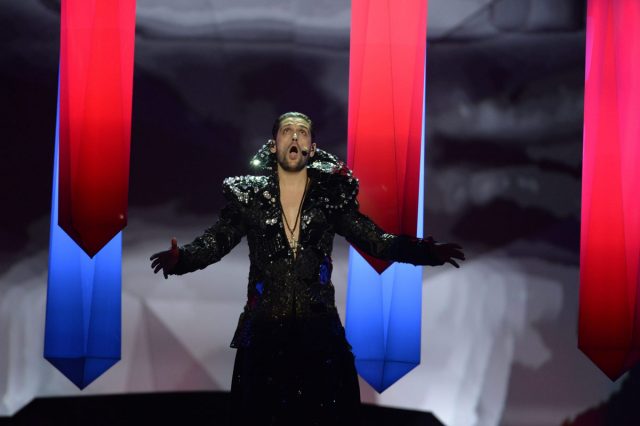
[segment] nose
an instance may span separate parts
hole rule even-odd
[[[297,140],[298,139],[298,135],[297,132],[294,132],[293,137],[292,135],[293,140]]]

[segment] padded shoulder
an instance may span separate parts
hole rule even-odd
[[[324,190],[324,200],[328,209],[339,210],[349,206],[357,205],[357,197],[359,189],[359,182],[357,178],[353,176],[352,172],[341,161],[335,169],[330,173],[323,173],[320,183]]]
[[[244,205],[248,205],[255,194],[260,192],[268,183],[268,178],[265,176],[244,175],[244,176],[229,177],[223,180],[223,195],[228,199],[232,201],[237,201]]]

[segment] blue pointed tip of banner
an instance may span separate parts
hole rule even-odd
[[[356,364],[357,370],[360,376],[379,393],[381,393],[418,365],[420,363],[414,363],[394,361],[378,360],[360,360],[356,359]]]
[[[85,357],[66,358],[56,357],[44,357],[66,377],[75,384],[78,388],[82,390],[91,383],[98,377],[120,360],[120,358],[107,358]]]

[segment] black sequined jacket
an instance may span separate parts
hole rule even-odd
[[[247,300],[231,344],[233,348],[265,344],[276,344],[281,340],[288,340],[294,332],[309,346],[325,346],[328,341],[337,339],[347,345],[334,300],[334,287],[331,281],[332,264],[331,257],[334,234],[339,234],[364,252],[380,259],[425,265],[442,265],[432,253],[432,243],[410,236],[386,233],[358,209],[358,181],[344,163],[325,151],[318,149],[307,167],[310,184],[302,207],[298,251],[295,258],[285,236],[279,194],[279,188],[274,156],[265,144],[251,162],[265,175],[252,175],[226,178],[223,183],[223,193],[228,203],[220,212],[218,221],[192,242],[179,248],[179,262],[170,273],[179,275],[201,269],[220,260],[246,236],[249,247],[250,267],[247,292]]]

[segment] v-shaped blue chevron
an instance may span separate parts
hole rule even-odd
[[[58,135],[59,127],[57,124],[56,131],[49,251],[49,268],[45,328],[44,357],[78,387],[83,389],[118,361],[121,356],[121,281],[122,233],[118,233],[92,260],[58,225],[58,184],[59,144]]]

